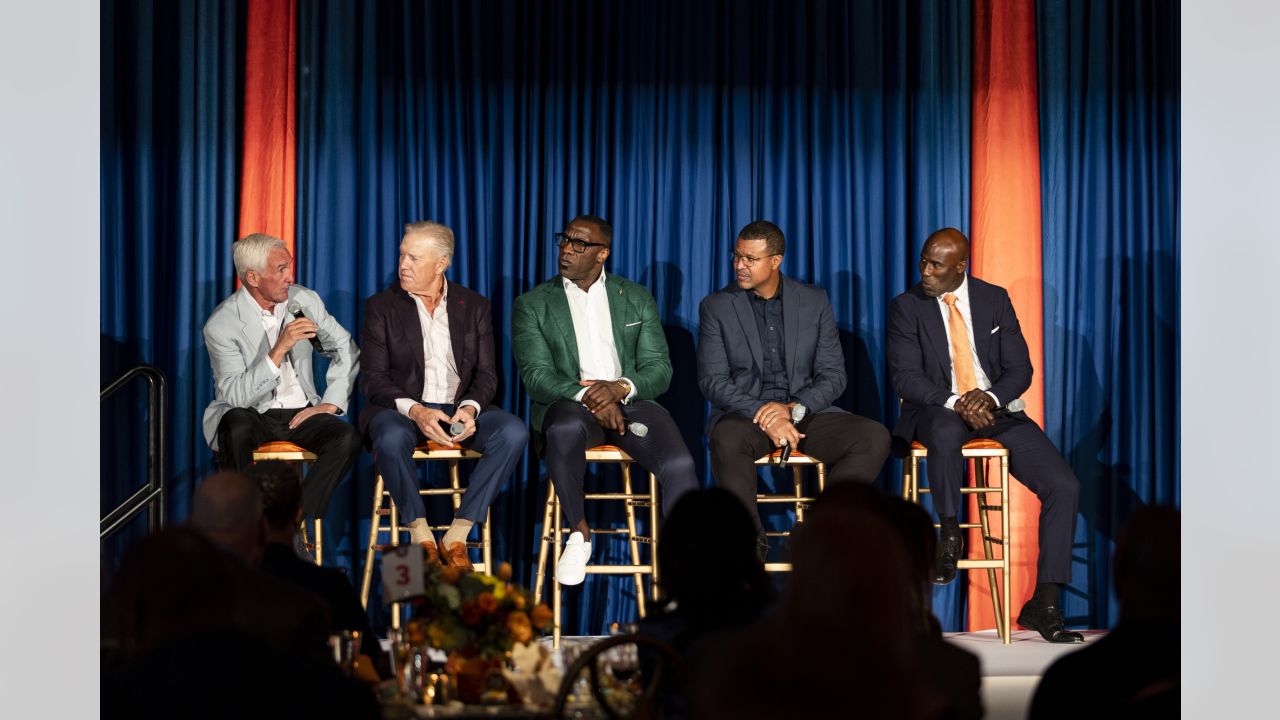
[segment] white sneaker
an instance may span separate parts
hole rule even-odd
[[[585,568],[590,558],[592,548],[591,543],[585,541],[581,532],[575,531],[570,534],[556,567],[556,580],[562,585],[577,585],[583,583],[585,576]]]

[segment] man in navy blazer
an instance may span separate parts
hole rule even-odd
[[[443,224],[425,221],[406,225],[400,248],[397,282],[366,300],[362,342],[364,346],[362,388],[368,402],[360,417],[360,429],[368,436],[378,470],[413,541],[423,545],[429,562],[446,562],[462,569],[472,569],[465,542],[474,523],[482,520],[525,450],[528,433],[523,421],[491,405],[497,386],[490,304],[486,298],[444,277],[456,247],[452,230]],[[426,517],[412,452],[425,438],[449,447],[459,443],[484,453],[469,477],[468,488],[438,547]],[[452,426],[461,429],[460,434],[450,435]]]
[[[830,303],[824,290],[782,276],[779,270],[785,250],[785,236],[774,223],[756,220],[740,230],[731,258],[737,281],[703,299],[700,305],[700,340],[697,352],[699,388],[712,405],[708,428],[713,474],[717,483],[740,498],[755,521],[760,559],[769,551],[756,506],[757,458],[786,444],[826,463],[829,482],[856,481],[872,483],[889,453],[890,435],[883,425],[832,405],[846,388],[845,363]],[[793,422],[801,405],[803,418]]]
[[[1082,635],[1064,630],[1060,604],[1060,586],[1070,580],[1072,545],[1079,484],[1070,467],[1042,431],[1023,411],[1021,396],[1031,384],[1033,372],[1028,349],[1007,291],[966,274],[970,242],[955,228],[944,228],[929,235],[920,258],[921,282],[892,300],[886,349],[894,388],[902,400],[901,414],[893,434],[908,443],[917,437],[928,449],[928,480],[941,524],[934,582],[943,585],[954,579],[963,544],[957,517],[965,468],[960,449],[967,440],[980,437],[999,440],[1010,452],[1010,471],[1041,500],[1036,591],[1021,611],[1017,623],[1038,631],[1049,642],[1081,642]]]

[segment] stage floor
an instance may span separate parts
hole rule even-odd
[[[1014,631],[1011,645],[1003,646],[994,630],[967,633],[945,633],[946,640],[977,655],[981,663],[983,678],[982,692],[986,718],[990,720],[1021,720],[1026,717],[1036,687],[1045,670],[1061,656],[1079,649],[1105,635],[1107,631],[1097,630],[1081,631],[1085,638],[1085,644],[1052,644],[1043,641],[1035,631]],[[561,641],[566,644],[588,643],[598,640],[599,636],[564,636]],[[551,638],[544,638],[542,642],[549,643]]]

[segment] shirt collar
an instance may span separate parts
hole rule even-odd
[[[780,275],[779,284],[775,295],[767,299],[761,296],[753,289],[747,291],[753,301],[766,302],[772,300],[782,300],[785,283]]]
[[[602,268],[600,275],[597,279],[588,289],[589,291],[598,287],[604,288],[606,277],[606,273]],[[562,282],[565,289],[567,292],[570,288],[581,290],[573,281],[562,277]]]
[[[285,311],[285,305],[288,303],[276,303],[271,311],[264,309],[250,293],[244,284],[239,291],[244,297],[245,301],[254,309],[259,317],[266,317],[283,318]]]
[[[447,302],[449,285],[446,277],[441,279],[443,283],[442,292],[437,308],[445,307],[447,311]],[[422,298],[412,293],[405,291],[415,303],[418,308],[425,312],[426,308],[425,303]]]
[[[955,295],[957,299],[957,303],[961,303],[968,304],[968,291],[967,274],[965,274],[960,285],[954,290],[948,293]],[[947,293],[943,293],[936,299],[945,306],[944,298]]]

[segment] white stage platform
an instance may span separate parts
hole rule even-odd
[[[946,640],[977,655],[980,659],[983,678],[982,692],[986,718],[992,720],[1020,720],[1026,717],[1036,687],[1045,670],[1057,659],[1103,637],[1107,631],[1097,630],[1083,630],[1085,643],[1069,644],[1053,644],[1045,642],[1036,631],[1013,631],[1011,645],[1004,646],[994,630],[967,633],[945,633]]]
[[[982,694],[986,720],[1021,720],[1026,717],[1036,687],[1045,670],[1060,657],[1099,639],[1107,633],[1102,630],[1084,630],[1085,644],[1053,644],[1045,642],[1036,631],[1014,631],[1012,643],[1007,646],[1002,644],[994,630],[966,633],[945,633],[945,639],[977,655],[981,664],[983,679]],[[561,641],[566,644],[588,643],[601,639],[597,636],[564,636]],[[549,644],[551,638],[542,638],[543,642]]]

